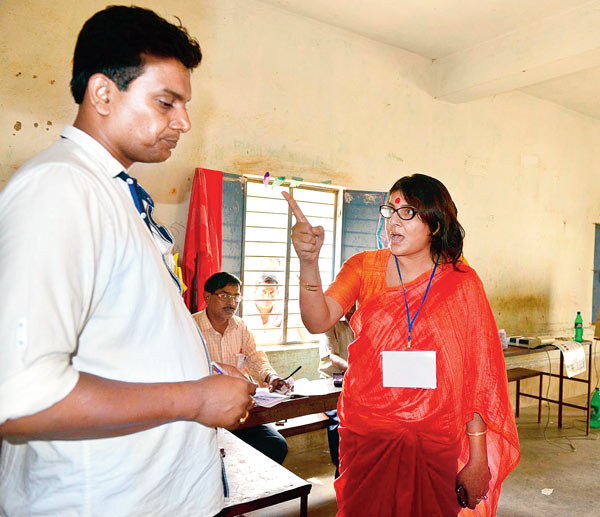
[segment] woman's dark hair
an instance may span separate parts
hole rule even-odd
[[[71,91],[77,105],[82,103],[89,78],[96,73],[101,73],[112,79],[120,90],[125,91],[130,83],[144,72],[145,56],[177,59],[190,71],[200,63],[202,56],[199,43],[189,35],[184,27],[170,23],[150,10],[133,6],[109,6],[86,21],[79,34],[74,52]]]
[[[225,272],[219,272],[214,274],[206,280],[204,287],[204,291],[211,293],[215,293],[216,291],[225,287],[231,284],[235,284],[239,287],[241,287],[241,283],[240,279],[233,275],[229,273]]]
[[[399,179],[391,188],[388,193],[388,201],[393,193],[400,192],[408,204],[417,209],[417,214],[429,228],[431,233],[431,254],[434,261],[440,254],[440,262],[445,263],[452,263],[456,269],[457,263],[462,255],[464,231],[457,218],[457,209],[447,189],[438,179],[422,174],[415,174]]]

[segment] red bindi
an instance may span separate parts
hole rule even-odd
[[[395,198],[394,202],[397,204],[399,204],[400,200],[400,198],[398,197],[396,198]]]

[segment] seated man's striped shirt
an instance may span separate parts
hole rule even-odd
[[[253,381],[262,386],[267,385],[272,376],[277,377],[277,374],[270,364],[265,353],[257,348],[254,337],[241,318],[232,316],[225,331],[222,335],[213,328],[205,311],[201,311],[192,315],[198,325],[206,342],[211,360],[236,366],[236,354],[241,352],[246,356],[245,367],[243,373],[250,375]]]

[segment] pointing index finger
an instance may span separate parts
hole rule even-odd
[[[295,217],[298,222],[308,222],[308,221],[295,200],[285,191],[281,193],[287,201],[291,210]]]

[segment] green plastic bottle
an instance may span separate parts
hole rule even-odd
[[[596,387],[594,392],[591,398],[590,405],[591,412],[590,415],[590,428],[600,428],[600,392],[598,387]]]
[[[582,342],[583,340],[583,322],[582,318],[581,313],[582,312],[578,311],[576,317],[574,325],[574,341],[578,342]]]

